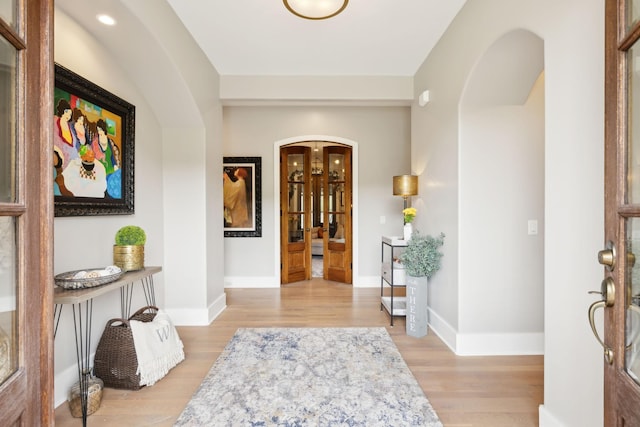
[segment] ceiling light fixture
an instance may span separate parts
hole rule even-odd
[[[100,23],[110,26],[112,26],[116,24],[116,23],[115,19],[108,15],[104,14],[100,14],[96,17]]]
[[[299,17],[312,20],[318,20],[327,19],[337,15],[343,11],[348,4],[348,0],[283,0],[284,5],[290,12]]]

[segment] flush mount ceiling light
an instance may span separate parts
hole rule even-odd
[[[283,0],[285,7],[293,14],[302,18],[313,20],[320,20],[330,18],[339,14],[345,9],[348,3],[348,0]]]

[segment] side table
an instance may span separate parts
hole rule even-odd
[[[397,237],[390,237],[382,236],[381,253],[381,310],[386,309],[390,316],[390,325],[393,326],[394,316],[406,316],[406,297],[393,296],[396,288],[406,286],[406,282],[404,269],[395,260],[407,245],[407,241]],[[388,286],[390,290],[390,296],[385,296],[384,293],[385,286]]]
[[[153,282],[153,275],[161,271],[161,266],[146,267],[141,270],[126,272],[120,279],[107,284],[90,288],[78,289],[65,289],[57,286],[54,291],[54,338],[62,313],[62,309],[65,304],[71,304],[73,314],[80,393],[83,427],[87,422],[88,381],[91,371],[90,358],[93,298],[116,290],[120,290],[121,298],[121,318],[129,318],[134,282],[141,281],[147,305],[155,305],[155,292]]]

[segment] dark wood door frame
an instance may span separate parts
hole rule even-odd
[[[15,177],[17,190],[14,202],[0,204],[0,215],[14,217],[16,223],[17,297],[15,313],[18,357],[17,370],[0,385],[0,425],[48,426],[54,424],[53,293],[53,192],[52,177],[53,63],[53,27],[54,5],[52,0],[28,0],[17,3],[15,24],[2,22],[0,34],[18,53],[16,100],[16,140]]]

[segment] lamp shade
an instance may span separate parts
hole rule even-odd
[[[283,0],[285,7],[293,14],[302,18],[314,20],[320,20],[329,18],[337,15],[345,9],[348,3],[348,0]]]
[[[404,197],[413,196],[418,194],[418,177],[413,175],[403,175],[399,176],[393,176],[393,195],[403,196]]]

